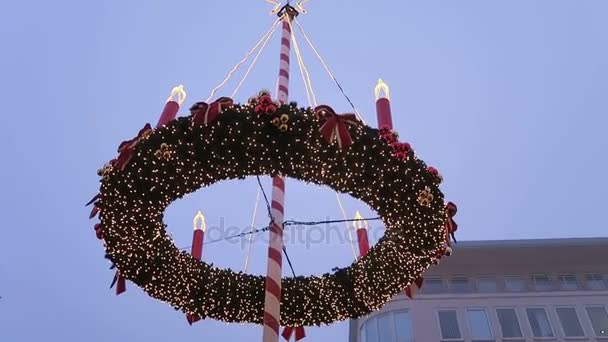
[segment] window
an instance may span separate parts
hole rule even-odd
[[[595,290],[601,290],[606,289],[606,283],[603,276],[600,274],[588,274],[586,275],[585,276],[585,280],[586,286],[588,289]]]
[[[564,333],[564,336],[569,337],[584,337],[585,334],[579,320],[578,316],[574,307],[558,307],[556,311]]]
[[[462,338],[458,322],[456,310],[442,310],[438,312],[441,334],[443,340],[461,340]]]
[[[598,306],[596,307],[587,307],[586,309],[594,331],[596,336],[601,337],[608,336],[608,315],[604,306]]]
[[[526,291],[526,285],[525,281],[522,277],[518,276],[506,276],[505,279],[505,289],[510,292],[521,292]]]
[[[363,329],[363,341],[368,342],[379,342],[377,320],[376,318],[372,318],[365,322],[362,331]]]
[[[493,340],[493,336],[491,331],[487,314],[484,309],[471,309],[467,311],[467,316],[472,338],[473,341],[484,341]]]
[[[506,338],[519,338],[523,337],[521,329],[515,309],[511,308],[506,308],[502,309],[497,309],[497,314],[503,337]]]
[[[445,284],[441,278],[428,278],[424,280],[424,285],[421,290],[425,294],[437,294],[446,293],[447,291]]]
[[[546,312],[544,308],[528,308],[526,310],[528,318],[534,337],[555,337],[548,317]]]
[[[534,285],[534,289],[537,291],[549,291],[553,289],[553,285],[548,275],[542,274],[538,274],[540,275],[534,275],[532,276],[532,280]]]
[[[567,275],[560,275],[559,278],[559,285],[561,290],[574,290],[578,289],[578,283],[575,275],[569,274],[565,274]]]
[[[471,293],[472,291],[472,287],[470,282],[468,278],[466,277],[455,277],[450,280],[451,290],[455,293]]]
[[[495,278],[493,277],[481,277],[477,279],[477,287],[479,292],[486,293],[496,293],[497,291],[497,283]]]
[[[411,318],[409,312],[402,311],[400,312],[396,312],[394,318],[396,335],[397,337],[396,342],[413,342],[413,334]]]
[[[367,342],[413,342],[413,333],[410,314],[406,311],[399,311],[397,312],[391,312],[376,316],[366,321],[361,329],[362,341]]]

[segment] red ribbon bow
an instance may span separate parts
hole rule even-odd
[[[223,110],[229,108],[233,106],[233,100],[227,97],[222,97],[210,104],[203,102],[199,102],[194,105],[190,108],[191,113],[193,113],[193,124],[201,124],[208,125],[212,123],[216,120]]]
[[[446,206],[446,212],[447,216],[446,223],[446,241],[449,247],[451,246],[450,235],[455,242],[457,242],[455,236],[455,232],[457,231],[458,227],[457,223],[455,222],[453,218],[457,212],[457,206],[452,202],[448,202]]]
[[[277,110],[277,106],[273,101],[270,95],[261,95],[256,101],[257,104],[255,108],[255,112],[259,114],[274,114]]]
[[[304,327],[285,327],[282,336],[286,341],[289,341],[294,333],[295,331],[295,341],[298,341],[305,338],[306,336],[305,332]]]
[[[353,144],[347,124],[355,125],[360,123],[355,114],[350,113],[338,115],[330,106],[322,105],[315,108],[315,114],[320,118],[325,120],[325,121],[319,130],[328,142],[331,143],[336,140],[340,148],[348,147]]]
[[[135,148],[140,141],[146,137],[152,132],[152,128],[150,124],[146,124],[139,132],[136,137],[130,140],[124,141],[120,144],[118,148],[119,156],[115,161],[113,165],[120,170],[124,170],[125,166],[129,163],[133,155]]]

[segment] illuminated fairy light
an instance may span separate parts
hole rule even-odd
[[[112,167],[101,181],[100,197],[94,204],[99,210],[107,257],[125,278],[137,284],[151,296],[189,314],[226,322],[263,323],[264,277],[219,268],[193,258],[176,247],[162,220],[165,209],[176,199],[222,180],[237,179],[252,175],[271,175],[282,174],[308,183],[323,184],[365,202],[382,217],[386,227],[385,234],[366,256],[350,266],[319,276],[283,278],[280,325],[289,326],[322,325],[363,316],[381,307],[428,268],[442,250],[445,239],[445,206],[437,178],[428,171],[425,163],[416,157],[412,149],[399,149],[394,134],[362,125],[347,127],[354,143],[346,149],[328,143],[318,131],[325,120],[316,117],[311,109],[298,108],[296,103],[282,106],[273,114],[255,113],[256,103],[251,103],[224,110],[215,122],[205,125],[193,125],[191,116],[179,118],[141,138],[130,161],[123,171]],[[433,196],[428,206],[418,204],[418,194],[428,188]],[[283,132],[271,123],[285,114],[289,117],[287,130]],[[202,228],[204,219],[193,219],[194,228]],[[163,143],[164,152],[155,156]]]
[[[179,85],[175,87],[174,87],[171,92],[166,102],[174,101],[175,98],[177,100],[176,101],[180,106],[185,102],[187,95],[183,85]]]
[[[205,217],[202,213],[201,211],[198,211],[193,220],[193,224],[194,230],[200,230],[205,231],[207,226],[206,223]]]
[[[379,79],[378,82],[377,86],[375,88],[375,97],[377,101],[381,98],[385,98],[389,100],[390,100],[390,89],[388,85],[381,79]],[[383,97],[382,93],[384,93]]]

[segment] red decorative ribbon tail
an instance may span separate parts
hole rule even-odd
[[[100,210],[99,208],[95,206],[91,211],[90,216],[89,214],[89,219],[93,219],[99,212]]]
[[[413,299],[414,294],[418,292],[422,287],[423,286],[424,278],[420,276],[415,280],[413,284],[408,285],[405,290],[405,293],[408,298]]]
[[[126,291],[126,282],[125,278],[121,276],[118,270],[115,274],[112,282],[110,288],[113,288],[115,284],[116,286],[116,295],[120,295]]]
[[[305,338],[307,336],[306,335],[304,327],[285,327],[283,331],[282,336],[286,341],[289,341],[294,333],[295,331],[295,341],[298,341]]]
[[[194,315],[187,314],[187,316],[186,317],[189,324],[190,325],[192,326],[195,323],[201,320],[201,318],[197,316],[192,316]]]
[[[96,200],[100,198],[100,194],[96,194],[90,201],[86,203],[85,207],[90,205],[94,203]]]
[[[446,206],[447,219],[446,220],[446,241],[448,246],[451,246],[450,236],[454,242],[457,243],[455,236],[455,232],[457,231],[458,227],[457,223],[453,219],[457,212],[457,206],[452,202],[448,202]]]
[[[99,240],[103,240],[104,236],[103,233],[103,229],[101,225],[102,224],[97,224],[94,226],[95,234],[96,232],[96,236]]]

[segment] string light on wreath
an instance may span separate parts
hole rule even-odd
[[[224,98],[210,104],[198,103],[192,108],[190,116],[176,119],[156,129],[142,130],[120,153],[127,162],[113,166],[101,180],[100,193],[92,200],[94,216],[98,214],[107,257],[116,266],[120,276],[135,283],[150,295],[193,317],[211,318],[227,322],[263,323],[264,277],[220,268],[197,259],[176,247],[163,222],[163,211],[176,199],[223,180],[259,175],[283,175],[309,183],[324,185],[365,202],[381,216],[386,227],[386,233],[367,254],[349,266],[316,276],[282,278],[281,325],[295,327],[321,325],[365,315],[379,308],[416,279],[436,260],[445,254],[446,230],[449,216],[435,175],[408,149],[406,158],[395,157],[396,138],[385,131],[368,127],[359,122],[351,124],[324,105],[325,115],[310,108],[298,108],[296,104],[278,105],[264,99],[265,93],[243,106]],[[276,126],[276,117],[289,128],[284,132]],[[334,120],[335,126],[327,129],[329,120]]]

